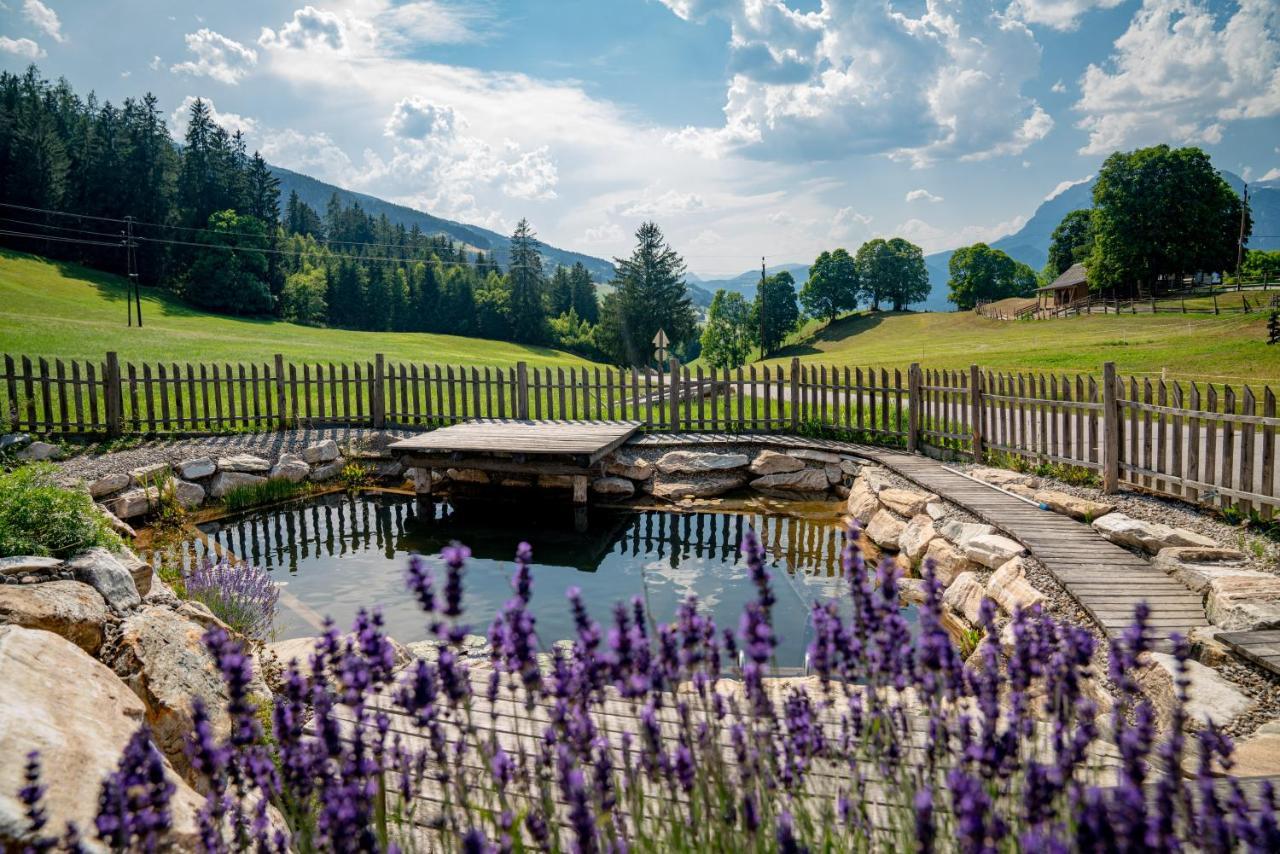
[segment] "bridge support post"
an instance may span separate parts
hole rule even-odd
[[[577,475],[572,478],[573,499],[573,503],[577,505],[585,505],[587,502],[589,480],[587,476],[583,475]]]
[[[433,470],[424,466],[419,466],[414,468],[414,491],[417,496],[423,498],[430,498],[433,490]]]
[[[1102,450],[1103,468],[1103,493],[1111,493],[1117,492],[1119,477],[1120,411],[1118,402],[1116,368],[1114,362],[1106,362],[1103,367],[1103,446]]]

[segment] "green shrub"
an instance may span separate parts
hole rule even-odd
[[[63,489],[55,481],[56,468],[46,462],[22,467],[0,475],[0,556],[29,555],[65,557],[94,546],[118,547],[122,542],[112,531],[105,517],[97,511],[89,495],[83,491]]]
[[[368,484],[371,477],[371,469],[359,463],[352,462],[344,466],[339,475],[339,479],[348,490],[355,490]]]
[[[284,478],[271,478],[261,483],[247,484],[233,488],[223,496],[223,505],[227,511],[234,512],[264,505],[278,503],[310,492],[311,488],[310,484],[303,482],[296,483]]]

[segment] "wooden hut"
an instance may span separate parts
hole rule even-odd
[[[1052,310],[1060,308],[1087,297],[1089,291],[1085,266],[1079,262],[1071,266],[1049,285],[1036,289],[1038,310]]]

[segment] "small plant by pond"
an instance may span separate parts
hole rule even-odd
[[[66,557],[95,546],[118,547],[121,541],[111,530],[105,517],[97,511],[87,492],[66,489],[56,484],[56,467],[46,463],[37,463],[18,467],[12,471],[0,473],[0,556],[27,555]]]
[[[156,501],[152,521],[153,526],[161,531],[179,531],[186,522],[188,515],[186,509],[177,497],[172,471],[167,467],[152,475],[142,486],[156,489]]]
[[[1048,462],[1034,463],[1025,456],[1001,451],[988,451],[985,462],[991,466],[1057,480],[1072,486],[1095,488],[1101,487],[1101,480],[1097,472],[1089,468],[1062,463]]]
[[[409,562],[407,584],[439,646],[437,654],[396,672],[394,651],[377,613],[361,612],[348,636],[328,625],[309,662],[290,664],[274,702],[269,740],[248,691],[255,665],[242,644],[217,627],[203,638],[227,685],[230,733],[215,736],[207,707],[195,700],[190,756],[208,794],[199,834],[203,850],[682,851],[1166,851],[1190,846],[1212,852],[1280,850],[1272,787],[1248,796],[1233,779],[1217,786],[1213,767],[1230,764],[1231,742],[1210,723],[1196,737],[1197,774],[1185,780],[1188,643],[1174,636],[1175,688],[1165,737],[1157,737],[1157,710],[1140,690],[1135,673],[1151,647],[1145,606],[1137,607],[1134,625],[1111,643],[1108,676],[1118,689],[1112,712],[1102,717],[1086,691],[1096,641],[1087,630],[1059,623],[1037,609],[1015,613],[1008,651],[1001,649],[990,600],[981,607],[982,640],[969,661],[962,661],[941,624],[941,587],[927,565],[919,638],[912,640],[897,602],[897,566],[886,560],[870,574],[852,537],[843,554],[849,616],[832,600],[811,605],[816,634],[808,649],[820,685],[780,687],[767,681],[778,640],[770,616],[778,601],[760,542],[750,533],[742,544],[747,584],[754,589],[735,630],[718,628],[691,598],[660,626],[641,599],[615,604],[605,627],[595,620],[576,587],[566,593],[576,630],[571,650],[551,649],[549,666],[537,657],[547,646],[529,609],[533,593],[530,548],[520,545],[509,599],[489,629],[491,677],[471,670],[461,646],[470,628],[460,622],[470,550],[456,544],[443,551],[443,576],[417,556]],[[115,850],[154,850],[171,823],[170,789],[156,773],[158,754],[144,727],[103,786],[97,836]],[[22,796],[34,846],[44,845],[38,756],[31,755]],[[1119,759],[1103,775],[1096,750],[1105,725]],[[266,804],[283,814],[288,827],[272,827]]]
[[[263,641],[271,639],[279,598],[279,589],[267,573],[247,562],[222,560],[213,562],[206,559],[181,579],[183,597],[203,603],[221,620],[246,637]]]
[[[241,485],[228,490],[222,498],[224,508],[229,512],[236,512],[260,506],[282,502],[293,498],[309,494],[313,486],[307,482],[294,482],[285,478],[269,478],[263,482]]]
[[[357,462],[352,462],[344,465],[339,474],[339,479],[346,489],[351,490],[358,489],[369,484],[372,479],[372,473],[370,468]]]

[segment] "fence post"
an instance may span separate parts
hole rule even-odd
[[[908,375],[908,425],[907,448],[909,452],[914,453],[919,449],[921,399],[920,367],[918,363],[913,363],[909,366]]]
[[[103,377],[104,403],[107,431],[109,436],[119,436],[122,432],[122,384],[118,356],[115,351],[108,351],[106,355]]]
[[[673,357],[669,363],[670,391],[668,398],[669,416],[669,431],[674,432],[679,432],[679,423],[680,373],[681,367],[678,359]]]
[[[286,408],[286,397],[284,371],[284,358],[282,354],[274,354],[274,367],[276,378],[276,391],[277,411],[279,422],[279,426],[281,430],[287,429],[290,421]]]
[[[517,420],[529,420],[529,393],[527,363],[523,361],[519,361],[516,366],[517,380],[515,408]]]
[[[970,368],[970,418],[972,434],[972,449],[974,461],[981,462],[984,457],[982,421],[984,409],[982,401],[982,375],[978,365],[972,364]]]
[[[374,373],[372,379],[371,419],[373,429],[381,429],[385,427],[385,391],[384,384],[385,368],[384,355],[378,352],[375,356]]]
[[[1103,369],[1103,493],[1113,493],[1118,490],[1119,474],[1119,424],[1121,416],[1117,398],[1117,382],[1115,362],[1105,362]]]
[[[9,416],[11,420],[11,432],[19,432],[21,421],[19,415],[16,366],[12,357],[6,353],[4,357],[5,367],[5,374],[8,396]]]
[[[790,419],[792,432],[798,431],[801,400],[800,393],[800,361],[798,357],[793,357],[791,364],[790,389],[790,400],[791,410]]]

